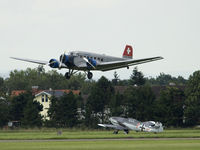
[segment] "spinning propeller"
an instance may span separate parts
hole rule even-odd
[[[90,62],[86,57],[83,57],[84,60],[91,66],[95,69],[95,66],[91,63]]]
[[[63,55],[62,54],[60,60],[59,65],[59,69],[61,69],[63,61],[66,51],[65,51]]]

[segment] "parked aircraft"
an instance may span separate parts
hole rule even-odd
[[[129,130],[133,130],[137,132],[140,131],[148,132],[152,132],[156,133],[159,132],[163,132],[163,128],[162,123],[153,121],[150,121],[142,122],[135,119],[129,118],[116,117],[113,117],[109,118],[109,119],[112,124],[97,124],[102,127],[106,127],[115,129],[114,134],[118,134],[118,131],[121,130],[123,130],[127,135],[129,132]]]
[[[28,59],[13,57],[10,58],[14,59],[43,65],[47,65],[52,68],[56,68],[60,69],[65,68],[70,70],[65,74],[66,79],[70,79],[71,75],[72,75],[79,71],[85,71],[87,74],[88,79],[91,79],[94,75],[90,72],[96,70],[103,71],[107,71],[126,67],[128,70],[130,66],[131,66],[149,62],[159,60],[164,58],[160,57],[155,57],[140,59],[132,59],[133,54],[133,50],[132,46],[128,45],[126,45],[122,58],[117,57],[109,56],[103,54],[89,53],[91,52],[73,51],[68,53],[70,54],[66,55],[65,53],[61,55],[59,60],[53,59],[52,59],[48,62],[49,61],[44,61],[29,59]]]

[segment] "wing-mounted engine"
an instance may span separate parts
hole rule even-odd
[[[55,59],[51,59],[49,62],[49,66],[52,68],[59,68],[60,62],[59,61]]]
[[[88,62],[86,62],[87,66],[89,69],[94,68],[97,66],[97,61],[91,58],[87,58],[88,60]]]

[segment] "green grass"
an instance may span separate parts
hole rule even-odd
[[[151,150],[199,150],[200,148],[200,144],[199,140],[166,140],[156,141],[152,140],[144,141],[143,140],[139,141],[125,141],[121,140],[122,141],[74,141],[54,142],[33,142],[35,141],[29,142],[4,142],[0,143],[0,149],[3,150],[54,150],[142,150],[146,149]]]
[[[63,129],[62,131],[62,135],[57,135],[57,130],[53,129],[43,129],[41,130],[0,130],[0,140],[19,139],[23,140],[24,139],[88,139],[97,138],[101,139],[108,138],[192,138],[190,137],[196,138],[200,138],[200,130],[196,129],[189,129],[169,130],[165,130],[164,132],[155,134],[153,133],[138,132],[138,133],[131,131],[130,134],[126,135],[121,131],[118,135],[112,134],[113,130],[107,131],[108,130],[96,131],[87,131]]]

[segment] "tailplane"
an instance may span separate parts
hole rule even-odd
[[[123,57],[123,58],[130,59],[132,59],[133,54],[133,50],[132,46],[128,45],[127,44],[124,50]]]

